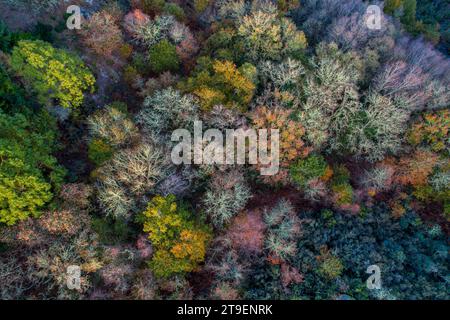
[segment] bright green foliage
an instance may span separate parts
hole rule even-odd
[[[13,177],[8,177],[2,174],[0,176],[0,190],[1,194],[0,198],[4,204],[2,206],[0,213],[0,222],[12,225],[21,220],[25,220],[30,215],[37,217],[40,213],[39,208],[43,207],[46,203],[50,201],[52,197],[50,185],[34,176],[26,175],[16,175]],[[26,168],[21,167],[19,162],[15,163],[10,161],[9,165],[18,167],[19,170],[23,170]],[[1,156],[10,156],[10,155],[2,151]]]
[[[92,74],[78,57],[63,50],[54,48],[48,43],[38,40],[32,41],[24,40],[19,42],[13,50],[12,54],[11,63],[12,69],[26,80],[37,94],[39,102],[49,105],[53,104],[53,99],[57,100],[61,106],[68,108],[78,108],[83,102],[84,96],[84,92],[88,91],[92,93],[94,89],[95,80]]]
[[[253,96],[255,89],[255,85],[252,81],[256,73],[256,68],[250,64],[245,64],[238,69],[231,61],[226,61],[212,60],[206,56],[199,59],[197,68],[194,76],[188,79],[186,83],[182,85],[185,90],[193,93],[200,98],[201,106],[203,110],[210,110],[216,105],[223,105],[230,109],[246,110]]]
[[[27,102],[22,88],[13,83],[3,66],[0,66],[0,193],[0,222],[11,225],[30,216],[36,216],[40,213],[40,209],[52,199],[52,188],[58,188],[62,181],[64,170],[56,164],[56,159],[51,156],[55,139],[56,124],[53,118],[44,111],[34,114],[26,108]]]
[[[328,166],[324,158],[320,155],[311,155],[304,159],[300,159],[296,162],[290,166],[290,176],[293,182],[297,184],[301,188],[305,187],[310,181],[314,179],[319,178],[325,174]]]
[[[176,71],[179,69],[180,61],[176,51],[176,47],[168,41],[169,40],[164,39],[150,49],[149,53],[150,65],[153,72],[160,73],[166,71]]]
[[[210,238],[208,230],[203,226],[196,225],[191,219],[191,214],[186,209],[178,207],[175,196],[171,195],[166,197],[156,196],[149,203],[147,209],[138,220],[144,224],[143,231],[148,233],[148,237],[151,241],[155,251],[153,258],[148,264],[157,277],[166,277],[178,273],[189,272],[195,269],[199,263],[203,261],[206,253],[206,246]]]
[[[52,189],[56,189],[61,185],[65,170],[58,165],[56,160],[52,155],[55,138],[55,122],[47,113],[43,111],[34,116],[17,113],[13,115],[8,115],[0,111],[0,168],[0,222],[11,225],[30,216],[36,216],[40,214],[40,209],[52,199]]]

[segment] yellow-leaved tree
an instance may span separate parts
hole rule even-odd
[[[23,40],[18,42],[17,46],[12,50],[11,65],[12,69],[25,80],[26,83],[36,92],[39,102],[46,105],[53,105],[55,99],[62,107],[69,108],[76,108],[82,105],[84,97],[84,92],[94,92],[95,78],[80,58],[64,50],[55,48],[49,43],[39,40]]]
[[[248,63],[243,64],[239,69],[235,64],[229,61],[225,61],[213,60],[208,57],[200,57],[194,76],[189,78],[186,83],[181,85],[185,91],[191,92],[199,98],[202,109],[207,111],[212,109],[216,105],[223,105],[227,108],[245,111],[253,97],[256,86],[255,87],[256,67]]]
[[[167,277],[176,274],[193,271],[199,263],[203,261],[205,257],[206,249],[208,243],[211,238],[211,232],[207,227],[199,223],[194,222],[189,211],[177,205],[175,196],[169,195],[165,197],[156,196],[148,203],[148,207],[138,219],[143,225],[143,231],[148,233],[148,237],[151,241],[155,251],[149,265],[152,270],[157,277]]]

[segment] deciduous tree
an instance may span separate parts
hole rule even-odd
[[[11,65],[14,71],[18,73],[28,83],[37,94],[39,101],[44,104],[51,105],[55,99],[62,106],[68,108],[78,108],[83,102],[85,92],[94,92],[95,79],[89,70],[78,57],[64,50],[55,48],[45,42],[38,40],[33,41],[27,40],[23,40],[13,49],[11,61]]]

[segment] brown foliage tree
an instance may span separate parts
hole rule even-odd
[[[92,49],[96,54],[104,56],[111,56],[113,52],[121,47],[123,43],[122,33],[117,23],[116,17],[105,11],[101,11],[93,14],[90,18],[83,26],[84,28],[80,31],[83,43],[88,47]]]

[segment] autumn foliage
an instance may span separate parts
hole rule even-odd
[[[198,226],[191,220],[190,213],[184,209],[178,207],[174,196],[170,195],[166,197],[156,196],[149,203],[147,209],[140,218],[143,223],[143,231],[148,233],[148,237],[151,241],[154,248],[156,249],[152,258],[148,263],[157,277],[166,277],[178,273],[189,272],[195,269],[199,263],[204,260],[207,243],[210,239],[210,235],[204,226]]]

